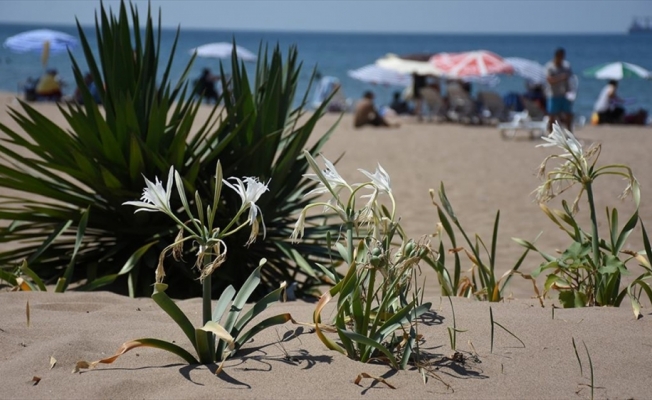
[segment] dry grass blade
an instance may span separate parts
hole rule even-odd
[[[50,369],[52,369],[56,366],[57,360],[52,356],[50,356],[49,365],[50,365]]]
[[[525,274],[519,271],[508,271],[502,278],[501,276],[501,280],[508,275],[514,274],[518,274],[519,275],[525,279],[529,280],[532,282],[534,291],[540,303],[541,307],[544,307],[543,296],[541,295],[539,290],[536,284],[536,280],[530,275],[529,274]]]
[[[30,326],[30,311],[29,300],[27,300],[26,305],[26,322],[28,329]]]
[[[103,359],[91,362],[82,361],[78,361],[72,373],[76,373],[83,369],[91,369],[101,363],[106,364],[111,364],[118,358],[122,355],[131,350],[138,347],[155,347],[148,343],[143,341],[135,340],[131,340],[133,341],[126,342],[120,347],[114,355]]]
[[[357,385],[359,385],[362,379],[365,378],[372,379],[375,381],[380,382],[386,385],[390,388],[393,389],[397,389],[382,377],[376,377],[363,372],[357,376],[354,382]]]

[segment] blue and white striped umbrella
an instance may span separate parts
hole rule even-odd
[[[3,44],[4,47],[19,53],[36,52],[42,52],[46,42],[49,43],[49,53],[60,53],[64,52],[69,48],[71,49],[78,45],[78,40],[73,36],[62,32],[46,29],[38,29],[24,32],[8,38]]]
[[[411,76],[408,74],[398,72],[381,67],[375,64],[371,64],[355,70],[349,70],[347,73],[349,77],[365,82],[376,84],[406,87],[411,84]]]
[[[535,84],[542,84],[546,82],[546,74],[544,66],[535,61],[527,59],[515,57],[504,58],[504,61],[511,65],[514,70],[514,74],[518,75]]]

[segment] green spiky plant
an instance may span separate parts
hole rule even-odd
[[[66,275],[66,285],[77,281],[77,289],[93,289],[110,284],[114,290],[136,296],[150,296],[158,254],[175,239],[175,225],[160,215],[144,213],[135,216],[119,205],[140,195],[143,176],[163,176],[172,165],[181,174],[186,189],[205,199],[211,195],[212,174],[220,157],[228,175],[257,176],[264,181],[274,181],[274,187],[260,207],[266,216],[267,240],[259,240],[244,251],[242,237],[230,237],[231,258],[216,273],[215,295],[231,284],[239,288],[263,258],[268,260],[258,295],[278,287],[280,281],[299,282],[298,291],[306,291],[323,282],[323,274],[313,268],[312,260],[326,255],[323,232],[324,216],[312,217],[315,223],[305,232],[308,239],[297,248],[288,247],[290,216],[312,199],[303,195],[316,184],[302,177],[308,166],[300,155],[325,109],[319,108],[311,115],[305,116],[306,93],[295,107],[295,96],[300,67],[296,48],[290,48],[285,59],[277,46],[271,53],[261,49],[254,82],[250,83],[245,67],[233,52],[231,81],[223,83],[227,89],[223,107],[211,109],[206,118],[199,120],[201,100],[193,97],[187,80],[194,56],[175,82],[170,77],[179,31],[167,60],[161,59],[161,27],[155,28],[149,8],[144,31],[136,8],[121,2],[116,16],[102,6],[96,21],[97,50],[96,55],[79,23],[78,30],[85,57],[103,105],[97,106],[83,82],[83,71],[71,55],[75,77],[84,99],[83,103],[58,106],[70,128],[60,127],[26,102],[8,112],[20,128],[16,130],[0,124],[4,136],[0,150],[0,187],[10,190],[0,190],[0,219],[11,222],[0,229],[0,243],[12,243],[11,248],[0,253],[0,268],[10,270],[27,258],[31,269],[47,283]],[[193,282],[198,274],[180,262],[167,261],[169,280],[177,282],[168,293],[173,297],[187,297],[202,294]],[[239,198],[226,195],[216,219],[220,223],[238,208]],[[76,244],[77,234],[85,214],[87,221],[73,267],[67,268]],[[309,151],[316,154],[333,129],[320,137]],[[183,251],[193,252],[190,245]],[[180,209],[178,201],[171,206]]]

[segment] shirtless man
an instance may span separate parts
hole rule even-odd
[[[362,99],[356,104],[354,114],[354,127],[359,128],[365,125],[370,125],[380,127],[387,127],[398,126],[388,123],[379,113],[374,104],[374,94],[370,91],[364,92],[364,94]]]

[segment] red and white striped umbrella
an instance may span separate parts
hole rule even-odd
[[[483,76],[504,73],[508,74],[513,72],[513,67],[507,63],[499,56],[491,52],[483,50],[475,51],[457,53],[442,53],[436,54],[430,58],[430,63],[449,78],[458,78],[470,76]]]

